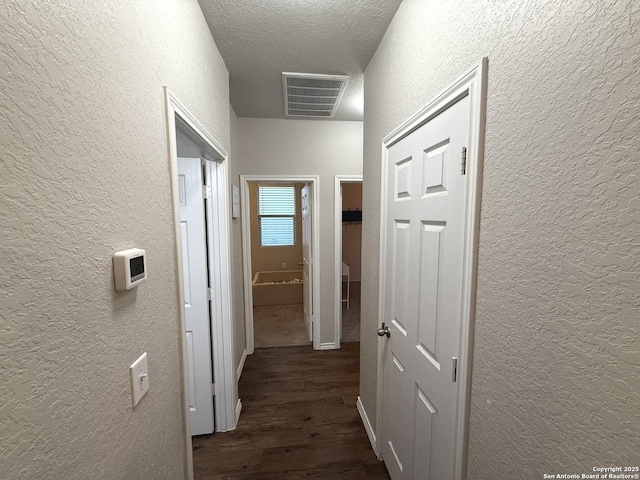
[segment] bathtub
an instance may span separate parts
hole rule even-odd
[[[281,271],[268,271],[256,272],[252,282],[253,302],[254,306],[268,305],[301,304],[303,301],[303,292],[302,288],[303,270],[283,270]]]

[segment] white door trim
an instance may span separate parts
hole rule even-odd
[[[218,184],[227,188],[227,175],[228,153],[173,94],[167,87],[163,87],[165,104],[172,204],[175,249],[174,254],[177,268],[176,277],[179,309],[178,313],[179,321],[180,368],[182,385],[182,407],[183,411],[185,478],[191,480],[193,475],[192,443],[189,418],[188,380],[185,336],[186,328],[184,305],[184,294],[182,270],[178,177],[176,126],[176,115],[198,134],[202,140],[221,156],[218,172]],[[228,333],[222,336],[223,348],[213,348],[214,365],[225,373],[221,378],[215,377],[218,393],[215,415],[217,421],[223,429],[233,429],[235,418],[229,419],[223,407],[231,403],[234,407],[230,410],[235,417],[235,403],[237,395],[237,385],[227,384],[228,370],[234,374],[233,361],[233,331],[231,323],[230,287],[229,283],[230,273],[228,269],[230,264],[227,194],[225,190],[219,193],[215,211],[220,221],[221,230],[214,232],[214,237],[220,247],[220,258],[221,270],[217,272],[215,285],[217,298],[228,299],[220,307],[221,315],[213,318],[212,329]]]
[[[456,414],[458,419],[456,436],[458,440],[455,449],[455,479],[460,480],[466,478],[466,465],[468,438],[469,410],[473,341],[473,330],[475,315],[478,239],[485,129],[488,59],[485,57],[475,66],[466,72],[419,111],[382,139],[381,172],[379,287],[378,325],[382,324],[385,307],[384,302],[387,277],[384,256],[387,242],[386,231],[387,185],[386,166],[389,148],[460,99],[468,94],[471,103],[469,144],[467,155],[467,167],[466,174],[469,178],[469,190],[466,203],[463,286],[463,301],[460,346],[461,358],[459,359],[458,370],[460,380],[458,384],[459,392]],[[383,438],[383,380],[384,337],[378,340],[376,432],[376,452],[380,458],[382,453],[379,439]]]
[[[313,284],[312,302],[313,348],[317,350],[322,349],[320,342],[320,304],[319,300],[320,288],[319,221],[319,175],[240,175],[241,191],[241,205],[242,213],[241,218],[243,253],[243,281],[245,306],[246,346],[247,354],[252,354],[254,349],[252,277],[250,216],[249,191],[249,183],[309,183],[313,184],[312,223],[312,248],[313,268],[312,272]]]
[[[335,348],[340,348],[342,327],[342,196],[341,185],[344,183],[363,183],[363,175],[334,175],[334,192],[335,226],[334,267],[335,291],[334,295],[335,299],[334,305],[335,331]]]

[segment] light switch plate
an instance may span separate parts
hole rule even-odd
[[[134,409],[144,396],[145,396],[149,389],[149,382],[147,360],[147,354],[146,352],[129,367],[132,398],[132,405]]]

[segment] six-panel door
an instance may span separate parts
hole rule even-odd
[[[457,387],[454,376],[455,359],[459,357],[459,341],[462,307],[464,235],[467,182],[460,165],[462,148],[468,146],[470,103],[468,95],[389,148],[386,169],[387,180],[386,225],[386,280],[384,320],[392,335],[386,342],[384,362],[383,439],[383,457],[393,480],[447,480],[453,478],[456,419]]]

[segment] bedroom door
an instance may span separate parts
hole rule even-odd
[[[214,413],[212,383],[212,364],[210,327],[211,323],[208,294],[208,266],[205,221],[205,207],[203,195],[203,167],[201,158],[178,158],[178,177],[180,212],[180,223],[186,323],[186,338],[188,370],[190,421],[192,435],[211,434],[214,430]]]
[[[465,152],[469,141],[470,99],[466,96],[447,108],[422,126],[389,148],[387,163],[386,234],[385,269],[389,277],[384,294],[384,324],[377,334],[387,337],[384,359],[383,430],[382,454],[392,480],[450,480],[454,479],[456,442],[461,441],[456,434],[458,393],[457,362],[460,357],[460,338],[464,272],[465,220],[468,178],[461,169],[461,152]]]

